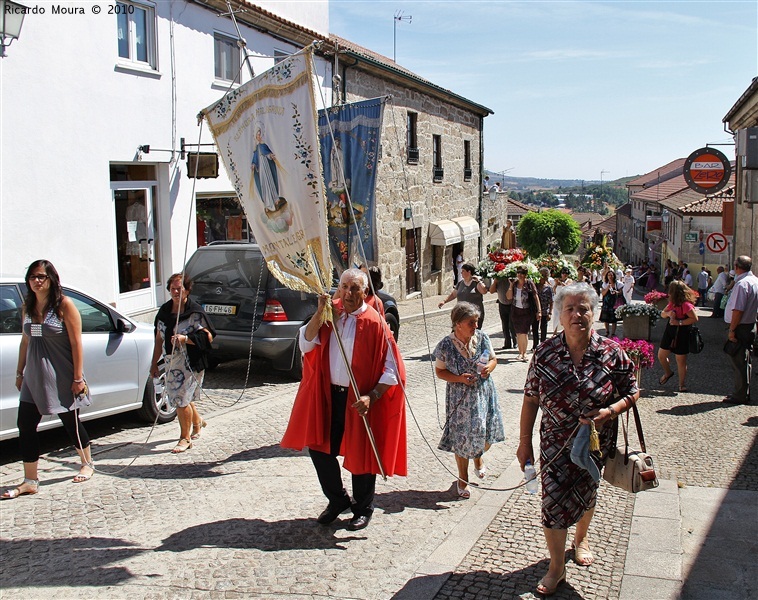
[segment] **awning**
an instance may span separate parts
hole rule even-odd
[[[461,234],[463,241],[468,241],[476,239],[480,237],[480,230],[479,223],[473,218],[469,216],[465,216],[452,219],[452,221],[456,223],[460,229]]]
[[[446,246],[454,244],[459,242],[463,239],[460,227],[452,221],[448,220],[441,220],[437,221],[433,221],[429,223],[429,235],[431,245]]]

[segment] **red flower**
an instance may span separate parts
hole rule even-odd
[[[500,272],[506,269],[506,265],[502,263],[498,263],[494,265],[494,271],[496,272]]]

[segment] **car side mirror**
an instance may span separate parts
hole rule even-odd
[[[133,331],[135,327],[132,323],[120,317],[117,321],[117,332],[122,333],[129,333]]]

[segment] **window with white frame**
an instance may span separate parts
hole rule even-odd
[[[147,4],[128,2],[117,2],[114,7],[117,17],[118,55],[121,60],[126,61],[156,69],[155,12],[153,6]]]
[[[239,82],[240,64],[240,50],[236,40],[230,37],[218,33],[214,33],[214,52],[215,78],[219,80]]]

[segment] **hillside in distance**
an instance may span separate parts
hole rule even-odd
[[[553,191],[570,188],[577,189],[595,187],[600,185],[600,180],[562,179],[556,179],[525,177],[514,177],[506,175],[505,176],[485,170],[484,174],[489,176],[492,184],[498,181],[503,182],[503,187],[505,191],[549,190]],[[603,185],[614,187],[625,187],[627,182],[639,176],[639,175],[608,181],[602,181]]]

